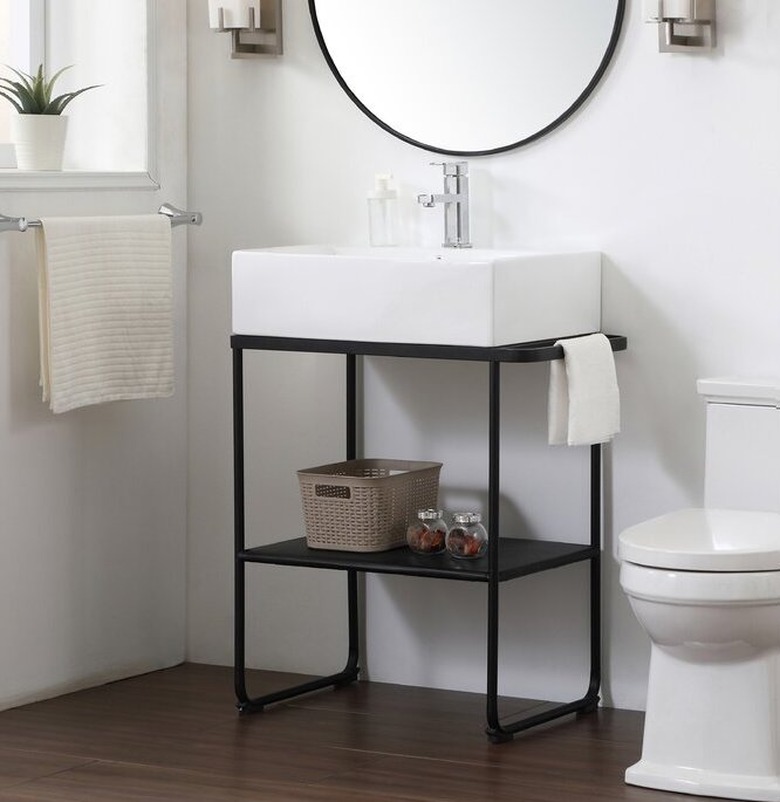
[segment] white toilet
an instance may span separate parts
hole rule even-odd
[[[641,760],[626,770],[627,783],[658,789],[734,799],[780,801],[780,381],[699,380],[699,392],[707,399],[707,439],[705,473],[705,509],[685,509],[633,526],[619,535],[620,582],[652,644],[647,706]]]

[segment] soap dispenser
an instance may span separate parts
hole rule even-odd
[[[398,228],[398,204],[397,191],[391,186],[392,174],[376,174],[375,179],[375,186],[368,194],[369,242],[371,246],[380,247],[397,246]]]

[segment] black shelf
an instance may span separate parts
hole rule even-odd
[[[243,550],[237,554],[237,559],[243,562],[342,570],[354,570],[359,572],[404,575],[476,582],[489,582],[488,555],[472,560],[460,560],[446,554],[432,555],[417,555],[405,547],[382,552],[364,553],[313,549],[306,546],[306,538],[298,538]],[[598,550],[589,545],[514,538],[500,538],[498,580],[504,581],[573,563],[587,560],[597,555]]]
[[[345,354],[368,356],[382,356],[461,360],[468,361],[530,363],[563,359],[563,348],[554,344],[558,340],[550,339],[492,347],[399,343],[292,338],[235,334],[231,336],[231,348],[240,349]],[[614,351],[621,351],[627,348],[626,336],[606,334]]]

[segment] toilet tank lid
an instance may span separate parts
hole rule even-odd
[[[718,403],[739,404],[780,407],[780,378],[754,378],[724,377],[699,379],[697,383],[697,388],[700,395],[704,396],[709,403]]]

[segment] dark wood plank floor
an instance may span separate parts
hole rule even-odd
[[[678,802],[693,798],[624,785],[623,770],[638,758],[641,741],[642,714],[604,709],[589,715],[570,718],[524,734],[508,744],[490,745],[483,734],[483,698],[479,695],[366,683],[319,693],[251,715],[238,717],[234,707],[231,670],[218,666],[186,665],[0,713],[0,801],[78,802],[136,800],[223,802],[227,800],[367,802],[471,802],[490,801],[557,802],[564,800],[629,800],[633,802]],[[291,677],[269,672],[252,672],[252,693],[265,692],[289,683]]]

